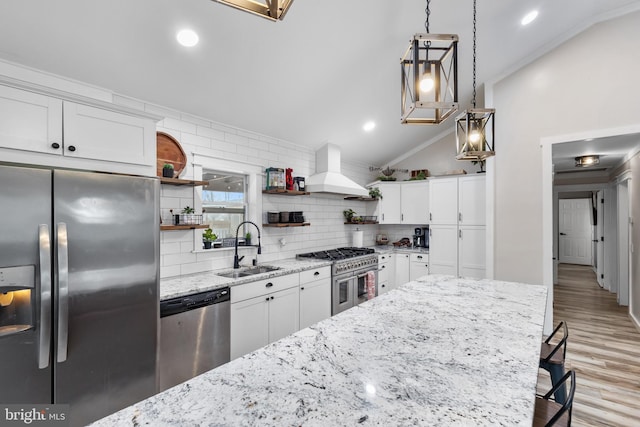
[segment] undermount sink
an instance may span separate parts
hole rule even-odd
[[[243,277],[275,271],[280,269],[279,267],[267,266],[258,266],[256,267],[252,267],[235,270],[229,272],[221,273],[216,274],[223,277],[234,278],[238,278]]]

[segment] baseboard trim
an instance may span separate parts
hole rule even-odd
[[[640,321],[630,312],[629,311],[629,316],[632,322],[632,323],[638,331],[639,333],[640,331]]]

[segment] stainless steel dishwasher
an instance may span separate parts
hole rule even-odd
[[[230,289],[226,287],[214,290],[166,300],[160,302],[160,348],[158,362],[158,376],[159,392],[164,390],[230,361]]]

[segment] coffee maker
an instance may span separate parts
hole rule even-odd
[[[424,248],[429,248],[429,227],[428,226],[424,227],[418,227],[414,229],[413,242],[413,247]]]

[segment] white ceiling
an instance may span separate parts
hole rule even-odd
[[[632,155],[640,151],[640,133],[629,134],[612,136],[586,140],[573,141],[559,144],[554,144],[552,150],[552,158],[555,172],[588,172],[594,169],[605,169],[607,173],[619,166]],[[596,154],[598,154],[600,162],[597,166],[582,168],[584,167],[575,167],[575,157]]]
[[[381,166],[454,127],[451,120],[438,126],[409,126],[400,124],[400,58],[414,33],[424,31],[425,0],[295,0],[284,20],[275,23],[209,0],[112,0],[99,2],[88,0],[1,0],[0,5],[0,58],[27,65],[109,89],[115,92],[316,149],[328,141],[341,146],[343,159]],[[478,82],[490,81],[519,66],[597,21],[639,8],[640,0],[493,0],[478,2]],[[468,107],[471,97],[472,0],[432,0],[431,33],[459,33],[459,72],[461,109]],[[175,33],[186,26],[197,31],[201,42],[190,50],[175,43]],[[540,11],[538,19],[525,28],[518,24],[523,15],[534,8]],[[376,120],[377,128],[367,135],[361,128],[366,120]],[[500,111],[496,112],[496,126],[500,119]]]

